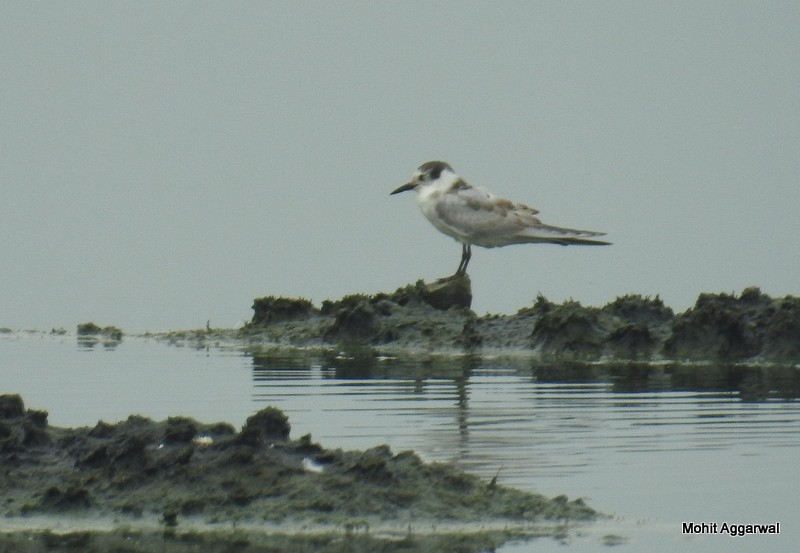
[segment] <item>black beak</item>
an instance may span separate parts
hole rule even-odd
[[[409,182],[399,187],[390,193],[390,195],[392,195],[416,188],[418,184],[418,183],[413,182]]]

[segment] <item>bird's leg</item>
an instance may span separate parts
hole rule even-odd
[[[471,257],[471,248],[470,244],[462,244],[462,257],[460,263],[454,276],[462,276],[466,275],[466,269],[468,264]]]
[[[462,268],[464,264],[464,260],[466,253],[465,246],[466,245],[462,244],[462,256],[456,271],[453,276],[453,277],[457,277],[461,275]]]

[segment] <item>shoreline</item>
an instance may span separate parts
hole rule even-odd
[[[158,422],[134,414],[116,425],[99,421],[94,427],[66,428],[48,426],[46,411],[26,408],[20,395],[0,394],[0,490],[4,497],[0,547],[13,548],[28,543],[21,551],[41,551],[80,545],[85,551],[108,550],[133,540],[145,551],[154,541],[172,543],[166,550],[179,551],[189,542],[202,543],[208,551],[226,550],[232,538],[257,551],[273,551],[277,543],[298,550],[338,551],[343,541],[353,541],[366,552],[378,544],[401,544],[404,551],[445,551],[454,538],[465,544],[465,551],[478,551],[513,539],[563,536],[576,526],[606,517],[578,499],[552,497],[508,487],[495,480],[487,481],[447,463],[425,462],[412,451],[393,452],[383,444],[364,450],[327,449],[307,435],[292,440],[289,419],[278,409],[269,406],[250,416],[240,430],[225,422],[204,424],[186,417],[171,417]]]
[[[601,307],[584,306],[572,300],[556,305],[540,295],[532,306],[520,308],[514,315],[476,315],[465,303],[463,297],[438,287],[435,299],[431,299],[430,285],[420,281],[389,293],[349,295],[335,301],[327,300],[318,308],[305,299],[268,296],[254,300],[252,321],[240,329],[203,329],[147,333],[140,336],[177,344],[195,342],[223,347],[235,345],[255,350],[334,351],[353,357],[467,355],[514,357],[545,361],[579,361],[589,363],[629,362],[690,364],[701,363],[747,363],[753,365],[795,365],[800,363],[800,297],[773,298],[751,287],[739,294],[701,294],[694,307],[677,315],[658,298],[624,295]],[[466,276],[465,281],[445,284],[460,289],[470,284]]]
[[[800,366],[800,296],[773,298],[754,287],[744,289],[741,294],[701,293],[694,306],[677,315],[657,297],[626,294],[600,307],[584,306],[575,300],[556,304],[539,295],[532,306],[522,307],[516,313],[476,315],[469,307],[471,296],[468,276],[460,280],[406,285],[391,293],[349,295],[337,300],[325,300],[319,307],[304,299],[269,296],[254,299],[252,320],[239,328],[214,328],[208,322],[205,328],[145,332],[128,334],[116,326],[101,326],[91,322],[77,324],[77,338],[82,345],[112,347],[130,337],[150,339],[174,345],[231,349],[256,353],[282,352],[357,359],[458,357],[475,356],[491,359],[517,359],[546,362],[579,362],[593,365],[630,363],[692,365]],[[49,333],[55,336],[72,335],[65,328],[54,328]],[[40,332],[5,328],[0,328],[0,335],[21,332]]]

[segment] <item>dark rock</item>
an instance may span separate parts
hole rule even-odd
[[[223,504],[234,505],[241,507],[249,505],[256,497],[256,495],[241,487],[237,487],[229,492]]]
[[[28,410],[27,416],[30,422],[35,426],[42,429],[47,427],[48,416],[49,416],[48,412],[43,410]]]
[[[22,441],[21,437],[15,427],[0,421],[0,454],[11,452],[18,450]]]
[[[250,324],[264,326],[269,325],[273,323],[306,318],[311,315],[316,311],[312,303],[306,299],[298,298],[286,298],[271,296],[255,299],[252,307],[254,314]]]
[[[472,349],[481,346],[483,342],[483,337],[479,331],[477,318],[470,311],[470,315],[466,319],[463,328],[459,337],[459,343],[466,349]]]
[[[772,300],[755,288],[748,288],[738,297],[728,294],[700,294],[694,307],[675,317],[672,327],[672,334],[664,345],[664,351],[668,356],[680,358],[738,360],[753,357],[762,351],[765,330],[765,315],[771,312]]]
[[[761,359],[787,361],[800,359],[800,298],[790,297],[774,300],[756,288],[746,288],[739,297],[723,294],[701,294],[693,308],[676,316],[660,299],[634,294],[621,296],[601,308],[585,307],[574,301],[556,304],[539,295],[533,306],[520,309],[515,315],[488,315],[478,318],[467,308],[471,303],[471,286],[469,277],[448,277],[427,285],[422,281],[399,288],[394,293],[352,294],[335,301],[325,300],[318,311],[306,300],[267,297],[255,302],[264,304],[265,315],[260,320],[276,321],[270,328],[260,331],[264,341],[292,345],[335,345],[338,351],[356,346],[373,348],[373,357],[382,355],[379,346],[390,345],[413,350],[447,350],[458,347],[473,351],[480,347],[526,349],[551,358],[586,358],[613,357],[642,360],[655,357],[726,360]],[[253,337],[258,330],[250,328],[246,330]]]
[[[401,452],[394,456],[393,463],[399,466],[407,466],[412,468],[415,470],[424,465],[424,463],[420,457],[412,450],[407,450]]]
[[[608,313],[621,319],[626,323],[630,323],[651,324],[661,322],[670,322],[674,316],[673,310],[665,305],[659,297],[653,299],[636,294],[631,294],[619,297],[602,308],[602,311]]]
[[[388,462],[393,456],[388,446],[385,445],[365,450],[347,470],[348,473],[354,473],[361,477],[372,481],[385,482],[392,478],[392,473],[388,466]]]
[[[574,354],[590,356],[598,356],[602,349],[604,334],[600,326],[600,321],[597,308],[584,308],[577,302],[572,301],[550,308],[539,318],[535,325],[531,336],[532,340],[532,347],[546,353],[559,354]]]
[[[162,515],[161,521],[168,527],[178,527],[178,517],[179,513],[172,509],[165,509]]]
[[[314,461],[321,464],[331,464],[337,462],[341,460],[341,452],[334,450],[325,450],[313,456]]]
[[[276,322],[259,330],[254,323],[243,329],[242,333],[251,336],[260,334],[272,341],[293,345],[307,344],[311,342],[333,344],[340,348],[354,345],[373,346],[408,341],[428,341],[429,337],[435,336],[436,341],[447,347],[455,347],[468,343],[474,345],[477,334],[473,333],[467,340],[460,336],[467,310],[462,307],[470,304],[469,281],[466,277],[428,286],[422,281],[399,288],[394,293],[362,294],[352,294],[335,301],[331,300],[323,301],[320,310],[301,311],[295,319]],[[445,299],[446,293],[460,290],[467,292],[468,298]],[[281,299],[269,297],[270,301],[274,303]],[[452,313],[448,312],[450,307],[458,307]],[[436,310],[431,304],[441,308]],[[296,300],[281,300],[291,302]]]
[[[664,305],[659,297],[653,299],[636,294],[632,294],[619,297],[600,309],[600,317],[606,320],[606,326],[611,329],[604,338],[606,354],[625,359],[639,359],[652,357],[660,348],[664,337],[668,334],[674,314],[672,310]]]
[[[57,486],[52,486],[45,491],[39,503],[39,508],[45,510],[54,511],[65,511],[79,509],[85,509],[91,506],[90,493],[84,486],[72,485],[64,488]]]
[[[20,395],[16,394],[4,394],[0,396],[0,419],[9,419],[22,417],[25,413],[24,403]]]
[[[187,443],[192,441],[197,434],[197,426],[196,422],[189,418],[183,417],[169,417],[166,423],[166,427],[164,433],[164,439],[167,444],[182,443]]]
[[[464,275],[444,278],[425,285],[423,296],[423,300],[432,307],[442,310],[447,310],[454,307],[459,308],[470,308],[472,299],[470,276]]]
[[[307,435],[294,442],[288,439],[290,425],[283,412],[268,407],[249,418],[241,433],[231,438],[229,424],[203,425],[179,416],[158,423],[135,415],[116,425],[101,423],[93,428],[46,428],[31,415],[0,420],[0,444],[11,443],[14,451],[0,455],[0,482],[5,516],[12,517],[35,513],[67,513],[81,510],[80,516],[112,516],[123,521],[159,513],[165,526],[176,523],[179,516],[198,516],[219,521],[255,520],[276,521],[292,520],[341,523],[342,516],[396,519],[412,511],[421,518],[437,520],[455,519],[471,521],[517,516],[529,522],[550,514],[546,498],[497,485],[490,499],[485,492],[486,484],[447,464],[425,464],[412,451],[394,455],[387,445],[364,451],[325,450]],[[23,447],[24,428],[33,428],[52,437],[40,447]],[[194,427],[199,435],[219,436],[204,447],[189,440]],[[307,457],[325,466],[321,470],[308,471]],[[552,515],[564,518],[569,512],[559,507]],[[594,513],[588,509],[582,516],[589,519]]]
[[[50,439],[47,431],[47,411],[30,410],[26,412],[22,398],[16,394],[0,395],[0,453],[17,452],[29,447],[48,444]]]
[[[533,313],[539,315],[543,315],[550,312],[556,305],[541,294],[537,294],[533,307],[529,309],[531,309]],[[522,312],[526,310],[524,309],[519,311]]]
[[[147,456],[145,450],[147,443],[141,436],[133,436],[123,439],[119,439],[112,443],[103,443],[91,449],[87,455],[78,461],[78,466],[90,468],[109,468],[113,470],[131,468],[135,469],[147,464]]]
[[[322,446],[318,443],[312,442],[311,435],[307,434],[300,437],[299,444],[295,448],[296,452],[304,455],[319,454],[323,452]]]
[[[247,465],[253,462],[255,458],[255,448],[264,445],[264,442],[257,437],[255,431],[247,433],[241,433],[232,443],[226,444],[222,449],[226,452],[219,462],[220,466],[225,467],[231,464]]]
[[[234,436],[236,432],[235,428],[231,425],[227,423],[217,423],[209,425],[204,425],[199,429],[198,434],[210,436],[214,440],[227,437]]]
[[[394,312],[397,305],[393,302],[386,299],[377,299],[373,304],[373,306],[375,313],[382,317],[390,316]]]
[[[172,448],[166,449],[166,454],[157,461],[160,468],[169,468],[177,466],[183,466],[189,464],[195,452],[195,447],[191,445],[180,448]]]
[[[266,407],[248,418],[240,435],[243,435],[242,439],[249,442],[252,441],[251,445],[255,445],[258,443],[267,443],[277,441],[284,441],[288,439],[291,428],[287,417],[281,410],[274,407]]]
[[[762,355],[769,358],[787,360],[800,360],[800,297],[787,297],[774,301],[772,312],[765,316],[765,327],[762,350]]]
[[[89,432],[89,436],[95,438],[109,438],[113,435],[115,430],[115,426],[110,424],[103,421],[99,421]]]
[[[650,357],[657,347],[657,341],[646,324],[639,323],[633,323],[624,325],[613,330],[608,336],[606,340],[610,348],[617,356],[625,358],[638,357],[645,356]]]
[[[123,334],[122,330],[116,327],[112,326],[101,327],[93,322],[89,322],[85,323],[77,324],[77,333],[79,337],[104,337],[117,342],[122,340]]]
[[[88,446],[87,450],[76,462],[78,467],[99,468],[106,468],[114,472],[119,471],[139,471],[150,466],[147,446],[158,444],[161,440],[163,431],[158,425],[148,418],[132,415],[125,421],[115,425],[100,423],[89,432],[89,436],[99,439]]]
[[[102,329],[100,326],[92,322],[85,323],[77,324],[77,331],[78,335],[96,335],[101,333]]]
[[[22,441],[22,445],[26,447],[45,445],[50,441],[49,437],[46,431],[46,426],[39,424],[31,418],[27,418],[22,425],[22,430],[23,434]]]
[[[391,302],[402,307],[418,305],[424,303],[424,296],[426,293],[427,286],[422,280],[418,280],[416,283],[404,286],[399,288],[388,297]]]
[[[334,317],[334,322],[326,332],[326,338],[339,340],[344,339],[359,341],[371,341],[376,335],[380,327],[378,320],[379,315],[373,307],[371,297],[360,295],[344,296],[339,302],[324,305],[322,312],[327,314],[331,313]]]

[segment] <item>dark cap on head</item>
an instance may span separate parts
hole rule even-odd
[[[443,170],[449,170],[450,172],[454,172],[452,168],[448,163],[441,161],[430,161],[421,165],[418,169],[420,172],[429,176],[431,180],[438,179]]]
[[[414,174],[411,181],[399,187],[390,193],[390,195],[410,190],[416,189],[421,183],[434,181],[438,179],[444,170],[454,172],[451,166],[445,162],[441,161],[430,161],[421,165]]]

